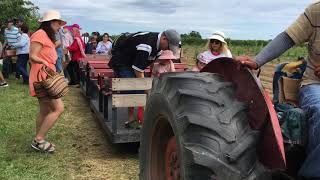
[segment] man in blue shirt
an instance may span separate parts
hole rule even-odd
[[[6,20],[7,26],[7,27],[4,34],[5,39],[3,51],[4,53],[6,49],[13,49],[13,44],[18,42],[19,39],[21,35],[19,32],[18,27],[17,29],[14,25],[14,21],[10,18]],[[12,62],[12,61],[10,57],[5,57],[3,63],[3,69],[2,71],[4,78],[9,78],[10,69]],[[17,71],[16,78],[18,74],[19,76],[19,71],[18,73]]]
[[[17,43],[14,43],[13,45],[16,49],[16,53],[18,57],[17,62],[17,71],[19,71],[23,78],[23,84],[29,84],[29,75],[27,70],[27,66],[29,58],[30,40],[30,39],[27,33],[29,32],[28,27],[24,24],[22,24],[19,28],[22,35]]]

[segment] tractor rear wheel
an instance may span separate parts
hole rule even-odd
[[[218,179],[216,180],[269,179],[267,171],[259,162],[256,153],[256,145],[259,138],[259,132],[255,131],[250,128],[246,114],[247,105],[235,99],[235,86],[230,82],[225,82],[221,75],[210,73],[204,73],[186,72],[184,73],[170,73],[162,75],[159,79],[155,79],[153,83],[153,87],[150,94],[145,111],[144,122],[141,135],[140,154],[140,179],[145,180],[176,180],[183,179],[187,180],[192,179],[207,180]]]

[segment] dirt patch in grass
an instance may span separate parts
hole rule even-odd
[[[76,179],[130,179],[138,179],[138,158],[137,151],[138,147],[134,144],[130,144],[118,146],[109,143],[105,134],[97,122],[94,116],[91,112],[87,100],[80,94],[80,90],[74,87],[66,99],[65,97],[66,110],[64,115],[65,123],[70,131],[70,136],[73,140],[72,144],[68,145],[71,146],[79,152],[80,164],[75,164],[70,167],[73,171],[72,177]]]

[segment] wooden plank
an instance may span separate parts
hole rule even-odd
[[[146,101],[147,95],[145,94],[113,94],[112,97],[112,107],[118,108],[119,107],[137,107],[144,106],[146,105]]]
[[[136,90],[150,90],[152,87],[152,78],[113,78],[112,81],[112,91],[119,91]]]

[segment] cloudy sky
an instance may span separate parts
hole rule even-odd
[[[200,32],[203,37],[207,37],[213,32],[217,30],[224,31],[228,37],[235,39],[271,39],[288,26],[303,12],[306,6],[314,1],[314,0],[236,0],[30,0],[40,8],[40,13],[48,9],[56,9],[61,11],[63,16],[69,24],[77,23],[81,25],[84,31],[88,32],[97,31],[101,33],[108,32],[111,34],[118,34],[122,32],[149,31],[155,31],[159,32],[165,29],[172,28],[176,29],[181,33],[185,33],[194,30]]]

